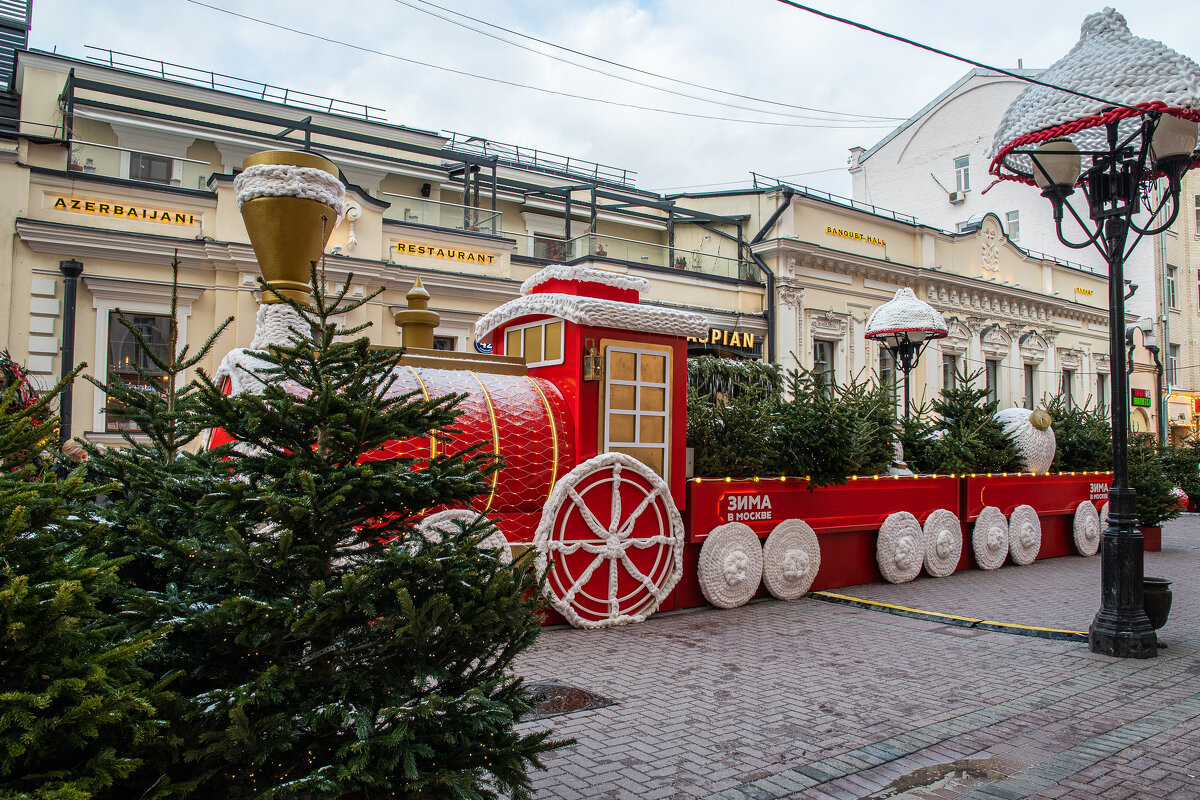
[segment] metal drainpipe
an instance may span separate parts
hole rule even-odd
[[[767,220],[763,226],[748,244],[748,252],[757,265],[767,276],[766,286],[767,306],[766,310],[767,332],[767,344],[771,362],[777,363],[776,338],[775,289],[776,277],[772,270],[768,267],[764,260],[749,250],[749,246],[759,242],[764,239],[766,235],[789,205],[794,194],[794,189],[785,186],[782,190],[783,199],[780,205]]]
[[[1169,309],[1167,301],[1167,285],[1168,271],[1166,235],[1161,233],[1158,235],[1162,273],[1162,296],[1163,300],[1162,323],[1163,334],[1160,348],[1165,350],[1168,365],[1170,362],[1170,336]],[[1167,421],[1163,416],[1164,401],[1162,387],[1162,366],[1160,362],[1159,367],[1159,378],[1157,387],[1159,416],[1158,420],[1159,440],[1161,444],[1166,445],[1168,432]],[[1167,391],[1170,392],[1170,381],[1167,380]]]
[[[60,374],[64,379],[74,368],[74,343],[77,296],[77,281],[83,270],[83,264],[75,259],[60,261],[59,268],[64,277],[64,306]],[[60,394],[60,445],[70,439],[72,434],[72,385],[67,383]]]

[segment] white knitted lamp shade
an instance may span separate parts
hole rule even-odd
[[[763,545],[763,584],[771,595],[782,600],[791,600],[799,597],[809,590],[819,570],[821,561],[818,537],[808,524],[798,519],[789,519],[777,524]]]
[[[884,579],[892,583],[902,583],[911,581],[918,576],[924,563],[924,558],[926,549],[923,531],[915,516],[908,512],[895,512],[886,519],[880,529],[877,540],[877,562],[880,572]]]
[[[1035,561],[1039,552],[1042,540],[1041,525],[1036,509],[1029,505],[1020,505],[1014,510],[1009,519],[1009,535],[1010,553],[1013,563],[1019,565],[1029,565]]]
[[[751,528],[743,523],[728,523],[715,528],[710,532],[701,549],[698,566],[699,585],[704,596],[714,607],[729,609],[743,605],[757,592],[763,573],[763,551],[758,538]]]
[[[979,567],[986,570],[996,569],[1003,565],[1009,553],[1009,534],[1008,521],[998,507],[988,506],[981,511],[976,521],[972,537],[972,546],[976,561]]]
[[[1024,471],[1041,474],[1048,472],[1053,461],[1056,450],[1055,434],[1049,424],[1050,417],[1045,411],[1020,408],[1008,408],[995,413],[995,420],[1001,424],[1004,434],[1013,442],[1022,457]]]
[[[925,571],[932,577],[946,577],[954,572],[961,557],[963,542],[961,525],[957,515],[947,509],[937,509],[928,517],[923,528],[926,545],[924,560]]]
[[[1100,534],[1100,517],[1093,503],[1089,501],[1083,501],[1078,506],[1075,513],[1073,523],[1073,538],[1076,549],[1079,554],[1085,556],[1095,555],[1099,548]]]
[[[1029,156],[1011,152],[1015,149],[1026,149],[1052,139],[1069,138],[1080,151],[1106,150],[1105,123],[1120,120],[1119,135],[1122,141],[1141,124],[1141,109],[1155,110],[1200,122],[1200,65],[1157,41],[1133,37],[1123,16],[1111,8],[1087,16],[1081,27],[1081,38],[1071,51],[1037,77],[1045,83],[1092,95],[1093,100],[1031,83],[1013,100],[1000,121],[990,152],[990,173],[1002,179],[1032,183],[1033,164]],[[1119,103],[1138,108],[1114,108],[1111,103]]]
[[[949,331],[942,315],[931,306],[918,298],[910,288],[902,288],[897,291],[893,299],[875,309],[867,320],[866,338],[878,339],[894,333],[924,332],[927,339],[935,339],[945,337]]]

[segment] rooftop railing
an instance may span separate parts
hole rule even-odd
[[[458,204],[447,203],[424,198],[386,192],[380,192],[381,196],[391,198],[392,206],[388,213],[389,218],[402,222],[435,226],[498,235],[502,230],[502,212]]]

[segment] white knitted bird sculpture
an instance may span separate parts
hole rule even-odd
[[[1015,444],[1022,457],[1025,470],[1034,473],[1043,473],[1048,472],[1056,451],[1055,434],[1051,427],[1052,418],[1045,410],[1039,409],[1008,408],[995,413],[995,420],[1000,423],[1006,436]]]

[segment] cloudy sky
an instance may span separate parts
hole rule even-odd
[[[747,186],[751,171],[848,196],[850,183],[845,167],[849,147],[868,147],[970,69],[968,65],[807,13],[773,0],[340,0],[35,0],[30,46],[78,57],[96,55],[89,45],[383,108],[389,122],[427,130],[460,132],[636,171],[638,186],[659,192]],[[819,0],[818,8],[995,66],[1045,67],[1067,52],[1077,40],[1082,19],[1102,6],[1095,2],[1024,0],[985,4],[943,1]],[[1200,60],[1200,14],[1194,0],[1146,0],[1120,8],[1135,35],[1161,40],[1180,52]]]

